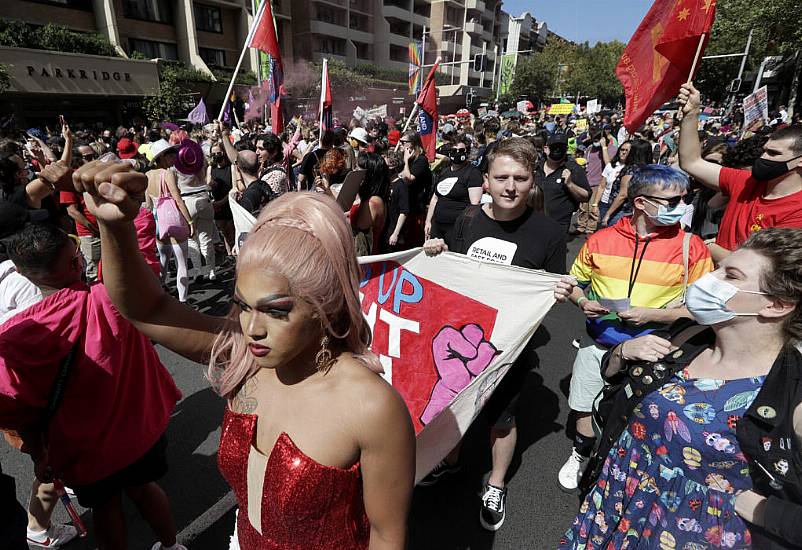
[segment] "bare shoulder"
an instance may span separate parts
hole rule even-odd
[[[376,429],[386,429],[388,425],[399,423],[409,423],[410,419],[408,410],[402,398],[392,386],[378,374],[372,371],[358,358],[350,354],[343,354],[334,368],[339,370],[335,385],[341,398],[353,415],[354,427],[360,431]]]

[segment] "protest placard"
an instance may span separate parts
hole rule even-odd
[[[768,123],[768,106],[767,87],[763,86],[755,92],[746,96],[743,103],[744,119],[743,129],[749,129],[755,121],[762,119],[764,123]]]
[[[559,103],[557,104],[552,104],[549,110],[549,114],[554,115],[565,115],[573,113],[574,107],[574,103]]]
[[[587,114],[595,114],[595,113],[600,111],[601,110],[597,99],[592,99],[594,100],[589,100],[587,103],[586,110]]]

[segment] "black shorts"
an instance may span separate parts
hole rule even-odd
[[[527,344],[491,396],[482,410],[481,415],[492,427],[500,429],[510,429],[516,425],[515,417],[518,400],[530,371],[539,364],[533,337]]]
[[[78,502],[85,508],[93,508],[101,506],[117,495],[123,492],[126,488],[140,486],[156,481],[165,475],[168,469],[166,456],[167,440],[164,433],[151,448],[140,458],[132,464],[92,484],[76,486],[71,484],[71,489],[75,492]]]

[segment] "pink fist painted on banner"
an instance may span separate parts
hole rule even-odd
[[[432,344],[432,353],[439,379],[435,385],[428,403],[420,418],[422,424],[426,425],[441,411],[449,405],[453,399],[490,365],[494,357],[500,353],[493,344],[485,339],[484,330],[478,324],[467,324],[460,330],[450,326],[443,327],[434,338]]]

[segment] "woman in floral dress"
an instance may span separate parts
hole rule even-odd
[[[795,299],[770,295],[762,285],[784,253],[790,255],[792,249],[767,251],[768,233],[784,231],[794,233],[784,241],[799,244],[802,234],[793,230],[765,230],[724,260],[718,269],[700,279],[687,290],[687,307],[699,324],[712,326],[706,339],[693,338],[679,349],[655,334],[632,340],[611,350],[605,374],[611,376],[631,361],[665,361],[679,365],[680,371],[657,390],[645,396],[628,419],[628,425],[608,454],[598,480],[587,496],[573,524],[559,542],[559,549],[597,549],[658,548],[662,550],[696,550],[720,548],[750,548],[753,540],[744,518],[756,517],[752,486],[749,458],[741,451],[736,434],[737,423],[757,398],[767,375],[786,353],[798,353],[790,343],[791,328],[800,322]],[[749,415],[770,414],[759,407]]]

